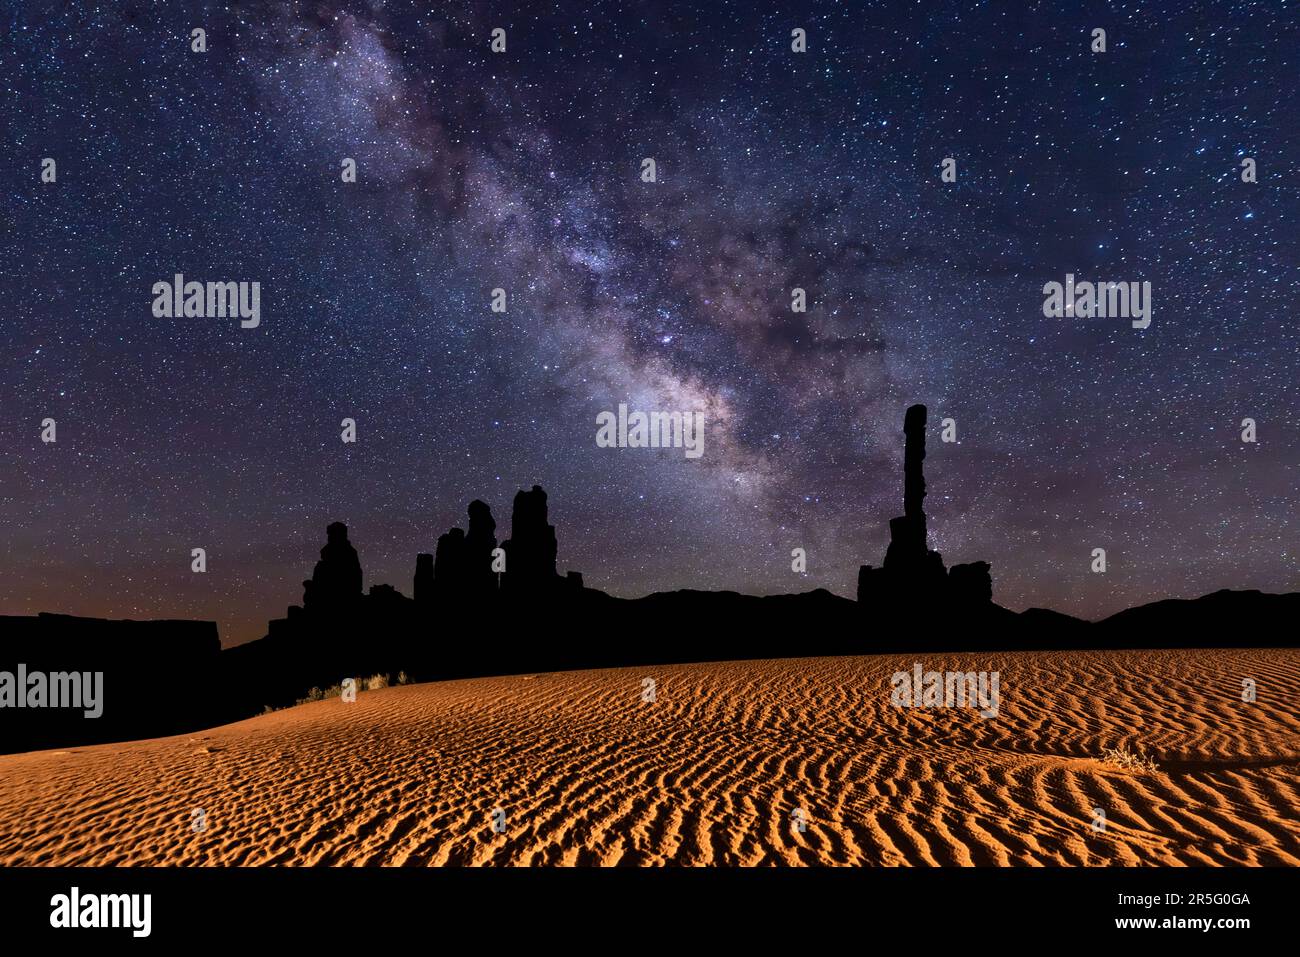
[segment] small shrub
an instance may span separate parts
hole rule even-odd
[[[343,689],[341,683],[325,689],[314,687],[310,689],[306,697],[298,698],[294,704],[300,705],[341,697]],[[364,679],[358,679],[356,686],[358,691],[370,691],[390,687],[391,679],[388,674],[376,674]],[[397,684],[408,684],[411,678],[403,671],[397,676]],[[267,705],[262,713],[269,713],[279,709]]]
[[[1124,770],[1142,773],[1154,773],[1158,771],[1158,766],[1154,760],[1144,754],[1131,752],[1126,748],[1105,748],[1103,752],[1103,759],[1108,762]]]
[[[325,700],[333,697],[341,697],[342,691],[341,685],[335,685],[323,690],[318,687],[312,687],[309,691],[306,697],[297,699],[296,704],[299,705]]]

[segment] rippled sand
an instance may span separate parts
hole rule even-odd
[[[542,674],[396,687],[302,706],[189,736],[0,757],[0,862],[10,865],[513,864],[943,865],[1300,864],[1300,652],[1293,650],[1024,653],[789,659]],[[929,670],[999,671],[1000,714],[987,720],[966,709],[896,709],[890,705],[890,676],[918,660]],[[1100,759],[1108,746],[1144,751],[1161,765],[1155,773],[1125,771]],[[1242,677],[1257,681],[1257,703],[1241,702]],[[1094,807],[1106,812],[1105,832],[1093,832]],[[643,702],[644,678],[655,679],[655,702]],[[201,807],[206,827],[192,829]]]

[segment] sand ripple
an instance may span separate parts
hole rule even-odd
[[[1300,651],[1235,650],[898,656],[796,659],[573,672],[416,685],[362,693],[354,705],[326,700],[193,735],[0,757],[0,863],[8,865],[289,865],[884,864],[973,865],[1300,865]],[[889,704],[889,677],[915,659],[936,670],[998,670],[1002,693],[1000,716],[986,720],[967,710],[897,710]],[[1104,748],[1144,750],[1162,765],[1155,774],[1124,771],[1100,760]],[[1242,677],[1257,681],[1257,703],[1240,701]],[[645,677],[656,679],[655,702],[641,701]],[[1106,830],[1093,832],[1093,808],[1105,810]],[[206,817],[203,831],[192,829],[198,807]],[[504,831],[492,828],[497,808],[504,812]]]

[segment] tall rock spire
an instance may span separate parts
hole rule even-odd
[[[907,615],[915,615],[932,606],[940,607],[957,603],[980,604],[990,601],[991,585],[987,563],[978,562],[963,566],[951,581],[939,552],[930,550],[924,502],[926,485],[923,471],[927,408],[918,404],[907,408],[904,419],[903,515],[889,520],[890,538],[882,568],[862,565],[859,572],[858,599],[862,603],[890,607]]]
[[[923,507],[926,488],[923,470],[927,413],[925,405],[913,405],[907,409],[904,420],[905,447],[904,452],[904,515],[890,521],[891,541],[884,560],[885,567],[912,570],[927,561],[928,551],[926,518]]]
[[[907,408],[904,423],[905,444],[904,465],[904,515],[919,526],[924,536],[926,519],[923,509],[923,501],[926,494],[926,485],[923,472],[923,464],[925,456],[925,435],[927,420],[927,407],[919,404]]]

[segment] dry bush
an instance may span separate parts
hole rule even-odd
[[[1158,766],[1154,760],[1144,754],[1131,752],[1126,748],[1105,748],[1103,752],[1103,760],[1124,770],[1132,771],[1140,773],[1154,773],[1158,772]]]

